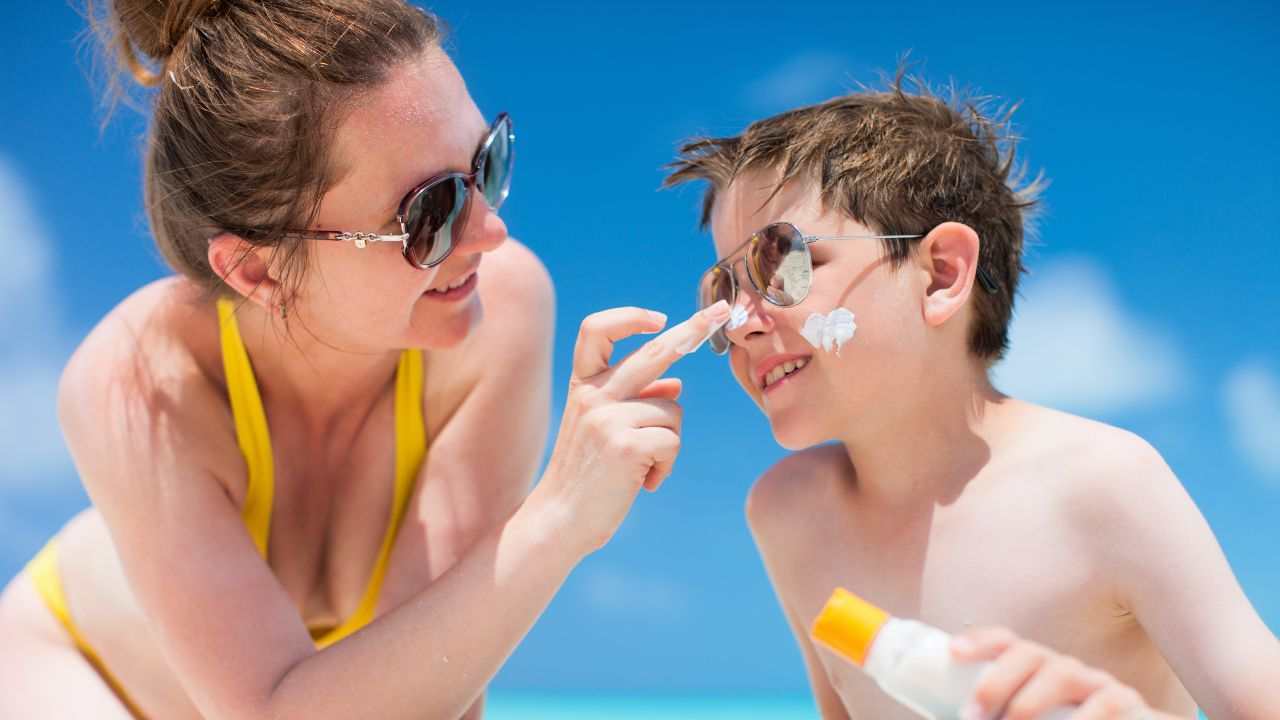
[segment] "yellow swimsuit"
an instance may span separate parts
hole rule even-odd
[[[268,426],[251,365],[236,323],[233,302],[222,298],[217,303],[220,325],[222,354],[227,388],[239,446],[247,464],[248,486],[241,516],[258,551],[267,559],[274,488],[274,465]],[[424,365],[420,351],[404,350],[399,357],[395,394],[396,456],[395,484],[391,515],[366,589],[354,613],[334,628],[309,628],[316,648],[326,648],[360,629],[373,619],[392,548],[415,486],[418,472],[428,448],[422,411]],[[54,616],[66,629],[78,648],[135,717],[144,717],[78,630],[68,610],[58,573],[56,540],[50,542],[27,566],[33,583]]]

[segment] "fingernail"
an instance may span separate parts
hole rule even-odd
[[[665,313],[654,311],[649,311],[650,319],[655,323],[661,325],[665,325],[667,321],[668,317]]]
[[[978,703],[971,701],[963,709],[961,713],[961,720],[988,720],[988,717],[982,708]]]
[[[957,637],[952,639],[951,647],[954,652],[966,655],[971,654],[975,649],[974,643],[969,639],[962,637]]]

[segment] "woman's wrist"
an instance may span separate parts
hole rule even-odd
[[[537,548],[539,555],[558,562],[565,567],[566,574],[582,560],[591,550],[587,541],[578,537],[577,524],[572,521],[572,512],[566,504],[542,490],[545,485],[545,475],[514,514],[510,522],[525,542]]]

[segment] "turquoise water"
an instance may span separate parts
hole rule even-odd
[[[490,692],[486,705],[486,720],[703,720],[817,720],[819,716],[811,698],[806,695],[629,695],[549,694],[514,692]],[[1201,712],[1197,717],[1206,720]]]
[[[486,704],[486,720],[684,720],[815,720],[818,716],[817,709],[808,695],[674,695],[652,694],[622,695],[550,694],[494,691],[489,694]]]

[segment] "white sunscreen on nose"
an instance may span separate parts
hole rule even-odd
[[[732,308],[729,320],[725,328],[730,331],[735,330],[744,325],[748,320],[748,314],[745,308],[740,305],[736,305]]]
[[[801,335],[813,346],[829,352],[833,351],[838,355],[844,344],[853,338],[857,327],[854,314],[846,308],[838,307],[825,316],[819,313],[813,313],[807,319],[801,331]]]

